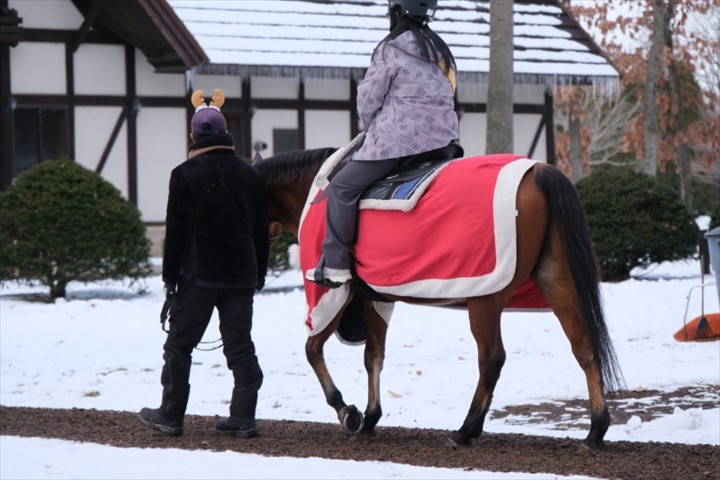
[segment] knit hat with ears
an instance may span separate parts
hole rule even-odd
[[[192,95],[191,99],[193,105],[196,109],[191,121],[191,132],[195,138],[207,136],[220,135],[227,133],[227,124],[225,119],[219,108],[224,104],[225,96],[223,91],[219,89],[215,89],[214,94],[208,106],[204,99],[202,90],[196,90]]]

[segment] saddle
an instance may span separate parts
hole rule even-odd
[[[393,210],[410,211],[415,205],[439,171],[454,159],[461,158],[464,154],[464,150],[458,142],[453,142],[448,145],[434,150],[406,157],[395,170],[368,187],[361,197],[359,204],[359,209]],[[342,157],[334,162],[328,162],[329,170],[319,172],[316,184],[324,190],[331,183],[334,176],[350,162],[364,141],[364,131],[342,150],[336,153]],[[326,193],[312,202],[317,203],[324,200]]]
[[[464,151],[460,144],[453,142],[447,146],[427,152],[411,156],[404,161],[392,172],[387,176],[371,185],[362,195],[360,208],[379,208],[376,201],[373,205],[362,205],[363,200],[410,200],[416,192],[420,192],[421,188],[438,172],[440,168],[449,162],[464,155]]]

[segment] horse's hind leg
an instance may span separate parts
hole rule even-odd
[[[458,446],[463,445],[468,445],[472,439],[480,436],[482,432],[485,418],[490,406],[494,390],[506,358],[506,354],[502,343],[500,321],[503,306],[497,304],[498,298],[492,296],[469,298],[467,303],[470,320],[471,331],[477,344],[478,351],[479,381],[468,412],[463,424],[459,430],[453,433],[450,439],[451,443]]]
[[[581,305],[564,250],[564,246],[556,232],[551,231],[548,243],[545,246],[538,264],[532,276],[560,322],[563,329],[571,344],[573,354],[585,373],[589,393],[591,412],[591,430],[583,443],[592,449],[600,449],[604,447],[603,439],[610,425],[610,416],[606,402],[600,365],[583,320]]]
[[[364,359],[365,365],[368,375],[368,403],[365,412],[365,421],[363,429],[363,433],[372,433],[382,415],[380,396],[380,376],[383,366],[385,355],[385,349],[387,329],[387,324],[385,321],[375,309],[371,301],[365,301],[364,304],[366,335],[366,342],[364,354]]]
[[[321,332],[314,336],[308,337],[305,348],[308,361],[316,374],[320,383],[326,398],[327,403],[337,412],[338,418],[347,433],[353,434],[359,432],[363,425],[363,416],[354,405],[348,406],[344,401],[341,393],[334,383],[327,368],[324,356],[324,345],[328,339],[335,331],[339,323],[342,314],[342,310],[335,319]]]

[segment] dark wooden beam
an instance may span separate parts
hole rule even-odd
[[[555,141],[554,136],[554,126],[553,103],[553,96],[551,93],[545,92],[544,118],[546,129],[546,160],[549,165],[556,165]]]
[[[21,94],[15,96],[19,104],[26,106],[115,106],[122,107],[127,105],[128,101],[128,97],[124,96],[102,95],[25,95]],[[143,106],[154,107],[169,107],[174,108],[187,106],[188,101],[186,97],[135,97],[140,100]]]
[[[138,167],[137,144],[137,116],[138,112],[134,104],[136,100],[135,47],[130,45],[125,45],[125,54],[126,87],[128,115],[127,118],[127,161],[128,183],[128,200],[138,206]]]
[[[298,102],[299,101],[297,110],[298,126],[298,149],[304,150],[306,145],[305,136],[306,132],[305,105],[305,89],[304,82],[301,77],[299,80]]]
[[[66,43],[73,44],[77,32],[65,30],[36,29],[28,28],[24,29],[22,41],[27,42],[37,42]],[[87,33],[84,39],[84,43],[103,44],[123,44],[124,42],[116,36],[105,30],[93,29]]]
[[[24,30],[21,26],[22,22],[22,18],[18,16],[17,11],[8,7],[7,0],[3,0],[0,4],[0,44],[8,44],[13,47],[17,46],[19,42],[23,40]]]
[[[14,99],[11,98],[10,69],[10,44],[6,43],[0,43],[0,191],[3,190],[12,183],[13,171],[14,147]]]
[[[81,26],[78,31],[73,34],[72,53],[76,52],[85,39],[95,23],[104,6],[104,0],[98,0],[93,2]]]
[[[122,126],[126,119],[128,115],[129,110],[127,107],[123,107],[117,120],[110,137],[101,156],[97,166],[95,170],[97,174],[101,174],[105,165],[114,145]]]
[[[545,116],[541,116],[540,120],[533,139],[527,156],[528,158],[532,158],[538,143],[540,135],[545,125]]]
[[[351,139],[354,139],[359,133],[359,121],[357,109],[357,87],[358,85],[356,79],[351,79],[350,82],[350,112],[349,110],[350,117]]]
[[[544,114],[546,108],[544,104],[515,104],[513,107],[513,112],[517,114]],[[465,113],[487,113],[487,104],[483,103],[461,103],[460,105]]]
[[[69,42],[65,44],[65,59],[67,95],[70,100],[67,110],[67,122],[66,126],[67,130],[67,135],[68,157],[75,162],[75,109],[73,105],[73,101],[75,93],[74,85],[75,81],[74,74],[74,52],[71,48]]]
[[[245,77],[242,81],[241,97],[244,114],[242,124],[242,133],[243,137],[242,142],[243,150],[241,155],[245,158],[252,158],[252,120],[255,108],[253,104],[251,93],[250,79]]]

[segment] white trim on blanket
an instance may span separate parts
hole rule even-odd
[[[329,184],[328,177],[332,172],[336,166],[347,154],[351,149],[364,140],[365,132],[361,132],[347,145],[339,149],[324,162],[321,167],[312,183],[301,217],[299,226],[298,237],[299,238],[307,211],[310,209],[312,201],[320,190],[325,190]]]
[[[323,331],[331,322],[346,303],[350,293],[350,288],[348,284],[344,284],[337,288],[328,290],[320,299],[318,303],[312,311],[308,315],[311,320],[312,328],[308,327],[308,332],[309,336],[313,336]]]

